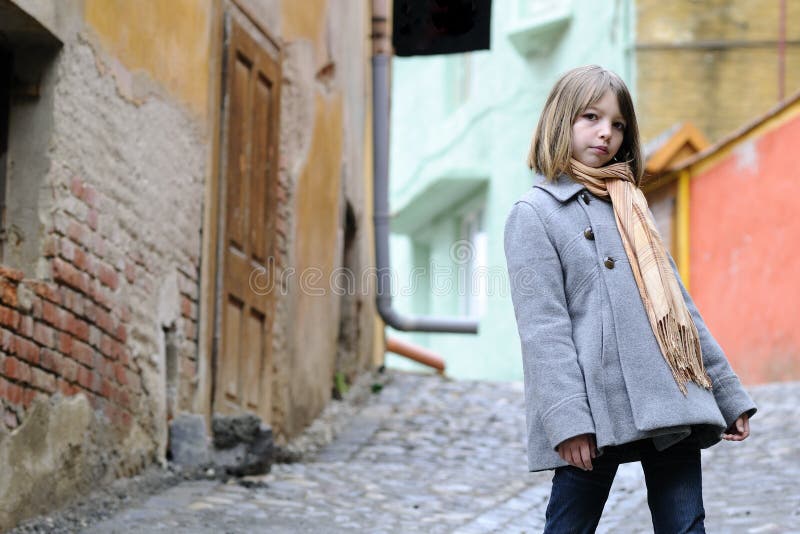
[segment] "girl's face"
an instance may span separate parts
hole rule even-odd
[[[585,165],[595,168],[605,165],[612,159],[619,149],[622,143],[626,126],[625,120],[620,113],[618,101],[615,95],[611,90],[607,90],[603,96],[580,113],[573,123],[572,132],[572,157]]]

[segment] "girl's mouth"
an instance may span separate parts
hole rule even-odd
[[[607,155],[608,153],[608,149],[604,147],[600,146],[595,146],[590,148],[600,154],[604,154]]]

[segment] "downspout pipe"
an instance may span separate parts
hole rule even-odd
[[[470,319],[428,316],[410,316],[401,314],[393,308],[391,293],[391,273],[389,251],[389,227],[390,221],[388,175],[389,133],[390,106],[389,73],[391,50],[389,31],[389,9],[387,0],[373,0],[372,27],[373,53],[372,62],[373,132],[373,173],[374,185],[373,190],[374,228],[377,275],[376,301],[378,313],[386,324],[399,331],[412,331],[478,334],[478,321]]]

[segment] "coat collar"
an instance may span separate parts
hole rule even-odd
[[[584,186],[575,181],[566,174],[562,174],[553,182],[548,181],[542,176],[538,176],[539,181],[533,186],[545,190],[561,202],[565,202],[584,189]]]

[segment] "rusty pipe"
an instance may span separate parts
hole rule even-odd
[[[434,352],[428,349],[394,337],[387,337],[386,342],[386,350],[393,353],[406,357],[421,364],[434,368],[438,374],[444,374],[445,368],[445,363],[443,358]]]

